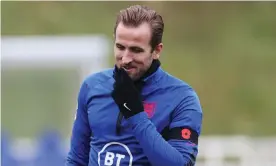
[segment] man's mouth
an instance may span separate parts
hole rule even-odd
[[[135,68],[136,67],[125,66],[123,67],[122,67],[125,71],[130,72],[132,72]]]
[[[124,66],[121,68],[125,68],[123,69],[128,70],[133,68],[135,67],[128,66]]]

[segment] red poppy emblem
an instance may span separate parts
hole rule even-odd
[[[183,130],[182,128],[181,134],[184,139],[190,139],[191,135],[191,131],[188,129],[184,128]]]

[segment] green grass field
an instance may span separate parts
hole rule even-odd
[[[196,89],[201,100],[204,112],[203,134],[245,134],[257,136],[276,134],[276,128],[273,122],[276,115],[276,79],[275,75],[276,67],[276,30],[276,4],[271,2],[206,2],[202,3],[196,2],[143,2],[154,7],[163,14],[165,23],[164,50],[161,60],[163,68],[172,74],[186,81]],[[4,69],[2,73],[2,97],[2,126],[17,136],[33,136],[45,126],[56,127],[64,135],[68,136],[71,126],[71,117],[75,107],[76,94],[79,88],[77,71],[72,69],[57,71],[18,70],[12,71]],[[1,8],[2,12],[2,35],[6,35],[63,34],[106,34],[112,41],[112,35],[116,11],[135,2],[2,2]],[[112,55],[110,55],[110,67],[113,62]]]

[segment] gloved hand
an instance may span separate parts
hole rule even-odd
[[[126,119],[144,111],[142,100],[140,93],[135,86],[134,83],[127,73],[123,68],[119,68],[115,67],[114,77],[115,81],[113,86],[114,88],[111,95],[118,107],[121,112]]]

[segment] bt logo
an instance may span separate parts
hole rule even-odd
[[[133,157],[128,147],[124,144],[117,142],[111,142],[107,144],[103,147],[103,148],[98,154],[98,165],[101,166],[120,166],[120,164],[122,161],[123,160],[128,160],[129,166],[132,166]],[[115,153],[111,151],[113,149],[107,150],[105,150],[109,147],[111,147],[112,146],[117,148],[118,146],[122,147],[126,150],[128,155],[127,156],[123,154],[117,153]],[[105,158],[101,161],[101,156]]]
[[[114,161],[114,157],[116,156],[117,158],[116,166],[120,166],[120,162],[122,158],[125,158],[125,155],[120,154],[116,153],[116,155],[114,153],[110,152],[106,152],[106,154],[104,164],[106,166],[112,166]]]

